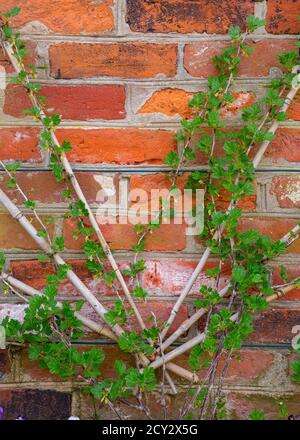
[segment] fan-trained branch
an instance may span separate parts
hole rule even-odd
[[[206,336],[206,332],[203,332],[171,351],[165,354],[164,358],[160,357],[150,364],[151,367],[155,369],[160,367],[164,363],[166,363],[174,359],[180,355],[183,354],[191,349],[196,345],[200,344],[204,341]],[[297,278],[296,283],[293,283],[281,289],[278,289],[275,294],[265,297],[266,301],[269,303],[280,298],[284,296],[289,292],[294,289],[299,285],[299,278]],[[234,314],[230,318],[232,322],[236,322],[239,316],[238,312]]]
[[[103,249],[120,284],[129,303],[133,310],[137,320],[141,328],[145,329],[146,327],[138,309],[132,297],[122,274],[104,237],[97,221],[91,209],[81,188],[70,164],[64,152],[61,153],[61,162],[70,180],[75,192],[84,205],[88,212],[89,219]],[[17,74],[19,74],[22,69],[14,54],[12,45],[3,39],[2,44]],[[33,93],[28,93],[34,106],[39,109],[42,121],[46,116],[37,98]],[[61,146],[54,132],[51,131],[52,142],[57,146]],[[25,81],[29,82],[28,76]]]
[[[173,322],[183,302],[190,291],[199,275],[203,269],[210,255],[211,251],[209,247],[207,247],[202,256],[190,279],[186,285],[182,292],[179,296],[173,308],[167,321],[166,326],[162,333],[162,337],[164,338],[169,328]],[[284,103],[279,111],[285,113],[296,94],[299,89],[300,85],[299,78],[297,82],[297,77],[300,77],[300,74],[298,74],[294,81],[291,89],[284,101]],[[262,159],[265,152],[271,141],[264,141],[261,145],[253,161],[253,167],[256,169]],[[278,121],[274,121],[268,131],[270,133],[274,134],[278,128],[279,125]],[[218,237],[219,231],[216,231],[213,237],[214,240]],[[232,202],[226,212],[230,212],[233,206]],[[220,227],[221,232],[224,228],[224,224],[223,223]],[[295,70],[300,67],[299,66],[295,67]]]
[[[99,324],[78,312],[74,312],[74,314],[79,321],[86,327],[95,332],[116,341],[117,339],[116,335],[108,328],[103,324]],[[43,293],[36,289],[26,284],[6,273],[2,273],[0,276],[0,279],[4,280],[12,287],[21,291],[27,295],[31,296],[38,295],[43,295]],[[62,307],[62,304],[58,301],[58,307]]]
[[[197,322],[207,311],[207,309],[201,308],[194,313],[191,317],[186,320],[177,328],[175,332],[166,339],[162,344],[161,349],[164,350],[177,340],[180,336],[189,330],[191,326]],[[295,241],[299,238],[300,228],[299,224],[298,224],[279,240],[287,246],[287,247],[291,245]],[[219,296],[224,297],[230,288],[230,282],[224,288],[219,291]]]

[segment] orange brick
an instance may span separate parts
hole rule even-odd
[[[267,14],[266,18],[267,22],[266,28],[268,32],[275,34],[299,34],[299,25],[300,5],[300,0],[268,0]]]
[[[95,163],[119,163],[124,164],[147,163],[162,163],[167,153],[176,148],[176,143],[174,133],[166,130],[126,129],[108,129],[62,129],[57,132],[58,136],[61,141],[65,139],[69,140],[73,147],[72,151],[69,153],[69,157],[72,162]]]
[[[139,43],[132,43],[96,44],[66,43],[51,45],[49,49],[51,72],[51,77],[68,79],[75,78],[85,78],[101,76],[121,77],[130,78],[151,78],[160,74],[168,77],[172,77],[176,74],[177,62],[177,47],[173,44],[161,44]]]
[[[28,250],[39,249],[38,245],[35,242],[26,232],[19,223],[10,216],[6,214],[0,214],[0,248],[7,249],[19,249]],[[49,225],[49,230],[52,236],[54,226],[53,224]],[[38,230],[42,228],[34,221],[33,223]]]
[[[112,10],[113,0],[104,0],[100,2],[89,0],[82,1],[72,0],[65,1],[61,0],[42,1],[38,0],[22,0],[20,14],[12,20],[13,27],[20,27],[34,22],[38,22],[51,33],[68,34],[89,34],[106,32],[114,30],[114,19]],[[15,0],[0,0],[0,9],[3,11],[9,11],[12,7],[16,6]],[[32,33],[41,33],[40,26],[37,24],[33,26]]]
[[[25,128],[20,127],[16,128],[4,128],[0,129],[0,160],[11,160],[15,161],[18,160],[28,162],[41,162],[41,156],[38,147],[39,133],[39,129],[33,128]]]
[[[169,224],[171,225],[165,224],[148,236],[146,243],[145,250],[170,251],[180,250],[184,249],[186,244],[185,225]],[[125,250],[130,250],[133,245],[137,244],[138,237],[134,230],[133,224],[104,224],[100,226],[108,243],[112,249]],[[73,235],[73,224],[72,220],[65,220],[65,224],[64,231],[66,248],[73,249],[80,249],[82,243],[81,238],[74,242]]]

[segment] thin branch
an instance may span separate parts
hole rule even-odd
[[[133,311],[142,330],[144,330],[146,327],[139,311],[130,293],[124,278],[117,264],[94,215],[79,184],[67,157],[63,151],[61,157],[61,162],[78,197],[83,203],[88,212],[90,222],[109,261],[113,270],[116,274],[116,276]],[[8,41],[2,40],[3,47],[9,58],[17,74],[19,74],[22,69],[22,67],[15,57],[12,45]],[[34,94],[30,91],[29,95],[34,106],[39,109],[40,117],[42,121],[46,118],[46,116],[38,100]],[[54,132],[50,131],[52,141],[56,146],[60,147],[60,144]],[[29,83],[28,75],[26,75],[26,82]]]
[[[180,355],[183,354],[191,349],[195,346],[203,342],[206,336],[206,331],[197,335],[185,343],[164,355],[164,358],[160,357],[151,363],[150,366],[155,369],[160,367],[164,364],[174,359]],[[284,296],[299,285],[299,278],[297,278],[295,284],[291,284],[284,288],[279,290],[275,293],[271,295],[266,297],[264,296],[265,300],[269,303],[278,299]],[[232,322],[236,322],[238,318],[238,313],[234,313],[230,318]]]
[[[162,333],[162,337],[166,337],[165,336],[169,328],[172,324],[183,302],[190,291],[199,275],[203,269],[210,255],[211,251],[209,247],[207,247],[202,256],[189,281],[186,285],[182,292],[179,296],[173,308],[167,321],[167,325]],[[300,87],[300,83],[297,83],[295,87],[293,86],[285,99],[280,111],[285,112],[288,108]],[[257,168],[266,150],[270,143],[270,141],[264,141],[261,145],[252,163],[254,168]],[[276,131],[279,125],[278,121],[274,121],[268,131],[270,133],[274,134]],[[232,208],[232,203],[228,207],[227,212],[230,212]],[[220,230],[224,229],[225,225],[221,224]],[[217,238],[217,230],[213,237],[213,238]]]

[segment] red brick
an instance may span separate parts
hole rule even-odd
[[[300,162],[300,153],[299,149],[300,135],[300,130],[291,128],[283,128],[277,130],[275,139],[271,143],[268,148],[265,154],[265,158],[275,162],[282,160],[289,162]]]
[[[250,43],[254,47],[254,51],[249,57],[241,59],[239,76],[243,77],[252,76],[257,77],[268,76],[271,67],[281,67],[277,56],[284,51],[288,51],[295,48],[295,40],[276,40],[266,39],[264,40]],[[187,44],[185,48],[184,61],[185,68],[190,75],[196,77],[206,77],[216,73],[216,69],[212,61],[213,56],[221,54],[221,50],[224,46],[224,42],[220,41],[204,41],[200,42]]]
[[[188,33],[197,32],[201,33],[205,32],[210,33],[226,33],[229,25],[240,26],[244,29],[247,16],[253,14],[254,8],[253,2],[249,0],[242,1],[240,0],[234,2],[228,1],[218,1],[198,0],[197,2],[189,0],[167,0],[163,2],[143,0],[127,0],[127,15],[126,20],[132,31],[139,32],[159,32],[164,33],[173,32]]]
[[[252,195],[246,196],[241,199],[238,203],[237,206],[247,212],[254,211],[256,210],[257,200],[257,186],[255,181],[254,184],[254,194]],[[230,192],[223,190],[225,189],[221,189],[220,194],[218,198],[216,198],[216,205],[217,209],[222,210],[226,210],[229,205],[230,201],[228,197],[230,196]]]
[[[231,419],[249,420],[249,414],[254,410],[260,410],[264,412],[266,420],[278,420],[279,416],[278,401],[282,401],[287,405],[289,414],[299,415],[299,401],[300,395],[296,393],[292,395],[284,393],[282,389],[282,393],[275,395],[259,393],[230,392],[227,399],[230,410],[228,417]]]
[[[269,33],[276,34],[299,34],[299,24],[300,4],[300,0],[268,0],[267,14],[266,18],[267,22],[266,28]]]
[[[26,250],[39,249],[38,246],[32,238],[31,238],[17,221],[13,219],[7,214],[0,214],[0,248],[7,249],[21,249]],[[54,226],[54,224],[50,224],[48,229],[52,235]],[[35,220],[33,223],[37,229],[37,230],[41,229]]]
[[[288,264],[284,264],[288,272],[289,277],[287,281],[291,281],[295,279],[300,277],[300,269],[299,265]],[[272,281],[273,285],[278,285],[282,284],[286,282],[286,280],[283,280],[280,275],[281,269],[279,266],[275,266],[272,271]],[[300,300],[300,290],[299,288],[295,288],[286,295],[285,294],[284,299],[289,300]]]
[[[140,275],[141,283],[145,289],[154,294],[169,295],[179,295],[190,278],[199,260],[173,260],[161,259],[159,260],[152,260],[146,261],[146,270]],[[189,295],[197,295],[201,286],[205,284],[213,287],[215,284],[215,280],[206,275],[205,270],[216,266],[217,263],[213,262],[208,262],[203,271],[199,275]],[[230,279],[230,274],[231,272],[228,264],[223,266],[220,281],[220,288],[224,287]]]
[[[273,343],[275,344],[286,343],[290,344],[294,335],[292,332],[293,327],[300,324],[299,315],[299,310],[291,309],[281,309],[270,306],[270,309],[255,316],[254,323],[254,332],[248,337],[247,342],[252,343]]]
[[[55,273],[53,267],[50,263],[42,263],[35,260],[30,261],[11,261],[11,269],[13,276],[27,284],[39,290],[43,289],[47,283],[46,279],[46,275]],[[89,272],[86,266],[86,262],[82,260],[66,260],[67,264],[71,265],[72,269],[77,275],[97,297],[110,296],[115,296],[116,292],[105,283],[101,278],[95,279],[92,273]],[[77,290],[68,280],[64,280],[59,287],[59,297],[62,299],[67,299],[81,296]],[[118,264],[121,270],[129,268],[129,262],[120,261]],[[119,294],[123,294],[122,290],[118,282],[116,282],[115,287]],[[108,262],[104,262],[105,271],[111,271],[111,268]],[[132,280],[126,278],[130,290],[132,287]]]
[[[49,49],[51,72],[51,77],[68,79],[75,78],[85,78],[101,76],[107,76],[131,78],[152,78],[159,74],[168,77],[172,77],[176,74],[177,58],[177,47],[173,44],[151,44],[139,43],[92,44],[70,43],[66,43],[51,45]]]
[[[154,260],[150,259],[145,261],[145,269],[140,275],[140,281],[142,286],[150,293],[154,295],[176,295],[180,293],[186,284],[196,266],[198,261],[194,260],[175,260],[166,259]],[[46,275],[53,273],[53,268],[50,264],[42,263],[34,261],[11,261],[11,269],[13,276],[39,290],[43,289],[46,284]],[[115,296],[115,292],[110,288],[100,279],[95,280],[90,272],[88,272],[85,262],[81,260],[68,260],[74,271],[93,292],[96,296]],[[214,287],[214,280],[208,277],[204,270],[199,276],[191,291],[190,295],[198,295],[201,285],[206,284]],[[60,286],[60,296],[78,296],[79,294],[73,286],[68,281],[64,281]],[[224,287],[230,278],[231,271],[229,265],[223,265],[220,281],[220,288]],[[129,268],[129,262],[123,261],[117,261],[121,270]],[[215,267],[217,263],[213,262],[208,262],[205,269]],[[132,279],[127,279],[129,288],[132,288]],[[121,287],[115,282],[116,287],[122,295]],[[106,265],[107,270],[111,270],[109,264]]]
[[[241,383],[257,382],[263,375],[267,373],[272,366],[274,359],[274,353],[269,351],[259,350],[248,350],[244,349],[239,351],[240,359],[232,358],[229,364],[225,379],[226,382]],[[224,358],[219,365],[219,372],[221,372],[224,364]]]
[[[47,27],[50,33],[67,34],[90,34],[106,32],[114,30],[114,19],[112,10],[113,0],[104,0],[100,2],[89,0],[82,1],[72,0],[65,1],[61,0],[44,1],[36,0],[22,0],[21,11],[19,15],[12,20],[13,27],[20,27],[32,23],[33,26],[32,33],[45,33],[44,28]],[[8,11],[17,4],[14,0],[0,0],[0,9],[3,11]],[[37,24],[31,22],[38,22]]]
[[[50,263],[42,263],[36,260],[31,260],[27,261],[11,261],[11,271],[12,275],[21,281],[39,290],[43,289],[46,284],[46,275],[55,273],[53,267]]]
[[[145,250],[168,251],[183,250],[186,244],[185,225],[177,224],[165,224],[148,236],[146,241]],[[125,250],[130,250],[133,245],[137,244],[138,237],[132,224],[102,224],[101,229],[108,243],[112,249]],[[64,225],[65,243],[67,248],[72,249],[80,249],[82,242],[81,238],[74,242],[72,226],[73,222],[70,220],[66,220]]]
[[[106,129],[60,129],[57,133],[60,140],[66,139],[70,141],[73,147],[72,151],[69,153],[69,157],[72,162],[94,163],[119,163],[124,164],[147,163],[162,163],[167,153],[176,148],[176,142],[173,132],[165,130],[151,130],[130,128],[128,129],[114,129],[108,128]]]
[[[246,231],[249,229],[255,229],[264,235],[271,237],[273,240],[277,240],[283,237],[287,233],[294,227],[295,227],[299,220],[295,219],[278,218],[264,217],[243,217],[240,222],[240,231]],[[296,240],[287,250],[288,253],[300,253],[300,241]]]
[[[30,41],[26,41],[26,47],[28,51],[28,52],[25,57],[25,62],[29,64],[35,64],[36,60],[36,42]],[[9,73],[14,73],[15,75],[15,70],[11,63],[10,62],[4,50],[0,50],[0,66],[5,68],[6,72]],[[3,0],[0,0],[0,9],[3,10],[1,7],[1,3],[3,3]]]
[[[38,149],[39,129],[33,128],[25,128],[20,127],[16,128],[4,128],[0,129],[0,160],[11,160],[15,161],[18,160],[28,162],[41,162],[41,155]]]
[[[64,183],[57,183],[52,173],[47,171],[30,171],[28,172],[18,172],[17,179],[20,186],[30,199],[42,203],[46,203],[50,204],[66,202],[61,193],[65,188]],[[88,202],[93,203],[97,201],[97,194],[102,188],[100,181],[98,178],[101,173],[93,172],[76,172],[76,177],[83,191]],[[19,203],[23,203],[23,199],[17,189],[7,190],[4,186],[4,184],[0,184],[10,195],[13,200]]]
[[[153,320],[154,316],[159,326],[161,326],[168,318],[174,305],[174,301],[158,301],[148,300],[147,303],[141,301],[138,305],[139,310],[146,327],[151,327],[155,325]],[[188,317],[188,313],[186,305],[182,305],[179,310],[173,323],[168,332],[168,335],[172,334]],[[140,326],[133,315],[128,316],[129,324],[122,326],[125,330],[129,331],[132,329],[136,331],[140,331]],[[98,316],[95,312],[89,305],[85,304],[81,309],[81,313],[93,320],[98,321]],[[112,302],[105,302],[104,305],[108,310],[115,304]],[[128,304],[125,302],[126,308]],[[89,335],[91,339],[92,334]]]
[[[124,119],[126,115],[125,108],[125,88],[120,85],[78,85],[74,86],[43,86],[40,93],[46,98],[46,111],[53,112],[61,114],[63,119],[78,120],[107,119],[115,120]],[[16,117],[24,117],[23,110],[31,107],[30,101],[24,88],[20,86],[8,85],[5,92],[4,113]]]
[[[52,390],[24,389],[6,389],[0,388],[0,406],[2,406],[4,411],[4,420],[14,420],[21,415],[27,420],[66,420],[71,414],[71,394]]]
[[[152,206],[152,197],[151,190],[160,191],[165,190],[169,191],[171,184],[170,180],[166,175],[162,173],[157,174],[152,174],[131,176],[130,181],[130,191],[133,191],[130,198],[130,206],[134,207],[134,205],[136,209],[144,210],[145,212],[157,209],[154,200]],[[176,184],[177,188],[181,191],[182,195],[187,181],[188,175],[186,173],[178,177]],[[141,190],[145,192],[140,194],[133,193],[136,191],[140,193]],[[183,209],[182,205],[179,209]]]
[[[298,92],[290,105],[288,110],[287,113],[290,119],[292,119],[298,121],[300,120],[300,93]]]
[[[300,178],[292,176],[275,176],[272,180],[270,191],[276,198],[278,204],[280,208],[300,208]]]

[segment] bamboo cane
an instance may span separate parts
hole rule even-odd
[[[89,205],[70,164],[64,152],[61,154],[61,161],[66,173],[70,180],[75,192],[80,200],[84,203],[84,205],[88,212],[89,219],[103,249],[119,282],[130,305],[133,310],[135,315],[142,330],[146,328],[145,324],[135,303],[133,300],[123,276],[104,237],[97,221]],[[9,42],[2,40],[3,47],[9,58],[17,74],[21,72],[21,67],[17,60],[14,56],[14,52],[12,46]],[[38,101],[34,95],[29,93],[33,105],[39,109],[42,121],[46,116]],[[52,142],[59,148],[60,144],[54,132],[51,131]]]
[[[35,228],[18,208],[7,196],[0,188],[0,203],[6,208],[13,218],[17,220],[32,238],[46,254],[51,255],[56,263],[59,265],[66,265],[66,262],[56,253],[52,251],[49,245],[43,237],[39,237]],[[105,308],[85,285],[72,270],[67,270],[66,273],[67,277],[70,281],[97,313],[105,322],[105,314],[108,312]],[[116,325],[111,327],[116,334],[119,337],[123,332],[122,328],[118,325]]]
[[[207,247],[202,256],[189,281],[178,298],[171,312],[161,336],[164,338],[169,328],[172,324],[183,302],[190,291],[196,280],[203,269],[210,255],[211,251],[209,247]],[[300,74],[297,74],[298,82],[296,78],[296,80],[284,101],[284,103],[280,110],[285,113],[300,87]],[[271,141],[264,141],[261,145],[253,161],[253,166],[255,170],[262,159],[265,152]],[[273,134],[275,133],[279,125],[279,121],[274,121],[268,131]],[[217,238],[219,231],[216,231],[213,237],[213,240]],[[226,212],[230,212],[233,206],[232,202]],[[220,227],[221,231],[225,228],[223,223]],[[296,71],[300,68],[297,66],[293,69]]]
[[[109,329],[82,315],[81,313],[75,312],[75,316],[88,328],[96,332],[105,336],[114,341],[117,341],[115,334]],[[35,295],[41,295],[43,293],[26,284],[6,273],[2,273],[0,276],[3,280],[7,281],[10,285],[19,290],[30,296]],[[183,368],[170,362],[166,367],[169,371],[176,374],[182,378],[187,380],[193,383],[197,383],[199,380],[198,376]],[[173,383],[171,379],[170,385],[174,393],[176,393],[176,388],[173,387]],[[60,301],[57,305],[61,306]]]
[[[179,338],[183,334],[207,312],[207,309],[201,308],[195,312],[192,316],[183,322],[174,333],[167,338],[162,344],[161,348],[163,351],[167,348]],[[285,243],[288,248],[293,242],[299,238],[300,228],[299,224],[298,224],[280,239],[281,242]],[[219,296],[224,297],[228,291],[230,287],[230,282],[224,288],[219,291]],[[158,351],[161,349],[159,348]]]
[[[74,312],[74,314],[79,321],[85,326],[91,330],[102,335],[111,339],[117,341],[117,339],[115,335],[110,329],[103,325],[97,323],[78,312]],[[0,278],[8,282],[8,284],[15,288],[20,290],[26,294],[31,296],[36,295],[40,296],[44,294],[43,293],[26,284],[6,273],[1,273]],[[62,307],[62,303],[58,301],[58,307]]]
[[[163,359],[162,357],[158,358],[150,364],[150,368],[151,367],[155,369],[160,367],[164,363],[168,365],[167,363],[180,355],[193,348],[194,346],[203,342],[206,336],[206,332],[204,332],[199,334],[190,340],[178,347],[168,353],[164,354]],[[286,288],[279,289],[276,293],[265,298],[268,303],[269,303],[282,297],[292,290],[298,285],[292,284],[285,287]],[[233,314],[231,318],[232,323],[236,321],[239,315],[238,311],[237,313]]]

